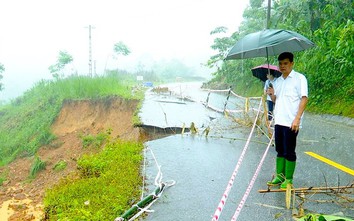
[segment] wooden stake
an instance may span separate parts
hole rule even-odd
[[[321,191],[329,190],[332,191],[338,191],[351,188],[354,188],[354,184],[352,184],[348,186],[326,187],[308,187],[296,188],[292,189],[292,191],[299,192],[304,191],[302,192]],[[265,190],[258,190],[259,193],[278,192],[286,192],[286,189],[269,189]]]

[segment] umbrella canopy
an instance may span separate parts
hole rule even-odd
[[[314,46],[314,43],[305,37],[298,33],[292,31],[280,29],[266,29],[261,31],[253,33],[247,35],[241,39],[234,45],[226,56],[225,60],[264,57],[272,56],[280,54],[283,52],[293,52],[305,50]]]
[[[262,65],[255,67],[251,69],[253,76],[257,77],[258,78],[264,82],[267,80],[268,69],[269,67],[269,72],[275,77],[277,78],[281,76],[283,74],[279,71],[278,66],[265,64],[263,65]]]

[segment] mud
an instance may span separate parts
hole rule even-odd
[[[86,135],[94,135],[111,130],[111,138],[117,138],[127,140],[148,140],[160,136],[159,133],[149,133],[150,128],[144,128],[134,127],[132,121],[133,116],[138,104],[138,100],[128,100],[115,97],[101,99],[93,100],[67,100],[63,103],[61,111],[52,126],[52,132],[58,137],[51,144],[41,147],[38,152],[40,159],[46,162],[46,169],[38,173],[35,179],[29,179],[29,173],[30,167],[33,161],[34,157],[19,158],[7,166],[0,168],[0,173],[4,171],[8,172],[8,178],[0,188],[0,221],[39,220],[43,213],[43,206],[42,202],[44,195],[45,189],[49,188],[58,182],[61,178],[76,172],[76,160],[85,153],[94,152],[93,148],[83,148],[81,136]],[[57,172],[53,170],[54,165],[60,161],[64,161],[68,164],[63,171]]]

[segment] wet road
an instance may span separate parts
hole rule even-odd
[[[198,134],[178,134],[147,142],[145,171],[148,190],[146,195],[155,189],[154,182],[157,171],[153,155],[161,168],[163,174],[162,181],[174,180],[176,184],[166,189],[158,200],[151,207],[155,212],[149,214],[143,220],[166,221],[189,220],[201,221],[211,220],[238,161],[250,132],[251,128],[237,124],[229,118],[208,109],[197,101],[205,101],[208,92],[197,89],[199,84],[176,84],[169,87],[181,96],[189,96],[198,102],[181,101],[170,95],[147,92],[145,101],[141,110],[140,116],[144,124],[165,127],[190,125],[193,121],[198,129]],[[354,168],[353,154],[354,136],[354,126],[319,116],[305,113],[303,128],[299,133],[297,149],[298,163],[294,177],[295,187],[341,186],[353,183],[354,177],[352,173]],[[271,177],[274,171],[275,148],[271,146],[252,189],[239,215],[238,220],[273,220],[292,220],[292,210],[285,209],[285,193],[258,193],[258,189],[266,189],[266,183]],[[239,170],[219,220],[230,220],[239,204],[256,170],[258,164],[267,147],[268,139],[258,131],[255,131]],[[313,212],[329,214],[338,213],[348,217],[354,217],[354,201],[348,202],[346,198],[354,199],[353,188],[350,194],[344,194],[344,199],[339,199],[332,194],[327,195],[323,194],[306,195],[307,200],[302,205],[306,212]],[[328,158],[331,162],[322,162],[317,155]],[[207,137],[203,134],[203,130],[209,126],[210,132]],[[296,197],[295,208],[302,202]],[[345,167],[340,167],[332,162],[336,162]],[[223,105],[223,101],[218,101],[219,105]]]

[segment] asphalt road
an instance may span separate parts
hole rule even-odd
[[[150,141],[145,144],[146,148],[144,171],[146,178],[146,194],[152,192],[156,187],[154,183],[158,168],[154,159],[161,168],[163,182],[176,181],[175,185],[165,189],[161,196],[150,208],[155,211],[145,216],[143,220],[166,221],[189,220],[198,221],[211,220],[241,156],[252,128],[237,124],[229,118],[211,111],[198,102],[174,102],[174,97],[164,94],[156,94],[148,92],[140,114],[143,123],[160,127],[189,125],[194,122],[199,131],[195,134],[188,133],[172,135],[161,139]],[[306,213],[312,212],[328,214],[337,214],[354,218],[354,190],[349,188],[347,193],[335,194],[331,193],[323,194],[306,194],[304,201],[297,197],[291,204],[293,209],[285,209],[285,193],[259,193],[258,189],[266,189],[266,183],[271,177],[274,171],[274,162],[276,153],[272,145],[269,150],[251,189],[249,185],[263,155],[267,147],[268,138],[256,129],[248,146],[235,178],[219,220],[230,220],[239,207],[238,220],[293,220],[293,213],[298,213],[302,207]],[[354,126],[351,119],[329,116],[322,116],[305,113],[303,125],[298,137],[297,152],[298,157],[294,180],[295,188],[304,187],[345,186],[354,183],[354,162],[353,158],[354,132]],[[185,87],[184,92],[190,91],[189,97],[194,93],[197,101],[206,96],[207,92],[197,91],[194,85]],[[207,137],[203,132],[209,126],[210,132]],[[247,187],[249,192],[247,196]]]

